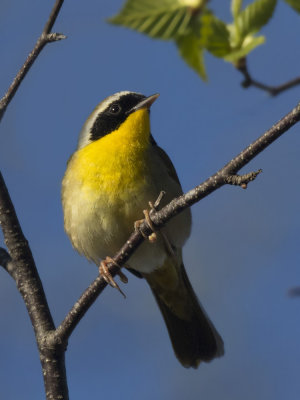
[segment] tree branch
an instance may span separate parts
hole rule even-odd
[[[300,120],[300,102],[296,107],[246,148],[216,173],[199,185],[185,194],[173,200],[159,211],[153,210],[150,214],[152,223],[157,230],[167,223],[170,219],[224,185],[229,184],[237,184],[244,188],[247,183],[255,179],[261,170],[240,176],[236,173],[278,138],[287,131]],[[98,276],[86,290],[72,308],[57,330],[58,336],[63,340],[67,340],[77,325],[88,309],[107,285],[103,278]],[[122,267],[134,252],[141,244],[144,240],[144,236],[148,237],[153,231],[145,220],[140,226],[138,231],[133,232],[131,236],[119,251],[113,258],[114,262],[107,265],[113,277],[119,269],[114,263]]]
[[[61,40],[66,38],[66,36],[62,34],[56,33],[49,33],[55,22],[64,0],[56,0],[55,4],[53,8],[46,24],[32,51],[31,51],[26,60],[14,79],[12,83],[8,89],[6,93],[0,101],[0,122],[9,104],[32,65],[46,44],[55,41]]]
[[[0,172],[0,224],[2,228],[6,246],[9,252],[0,248],[0,263],[13,278],[24,301],[33,326],[39,351],[47,399],[68,399],[68,391],[64,359],[66,343],[61,341],[55,334],[55,327],[30,248],[21,228],[13,205],[3,178]],[[0,121],[13,97],[30,68],[46,44],[58,40],[65,39],[64,35],[50,32],[55,22],[64,0],[56,0],[47,22],[33,49],[0,102]]]
[[[54,324],[43,289],[30,248],[21,228],[13,205],[2,175],[0,172],[0,222],[9,254],[2,248],[0,254],[0,262],[13,278],[15,280],[18,290],[22,296],[33,326],[39,351],[42,366],[46,392],[51,394],[47,399],[56,399],[58,395],[64,394],[64,399],[68,399],[68,394],[65,374],[64,355],[64,351],[59,351],[58,348],[65,348],[66,344],[61,341],[56,339],[52,334],[55,330]]]
[[[13,205],[2,175],[0,172],[0,223],[8,250],[10,259],[6,258],[6,268],[10,262],[10,274],[14,279],[24,299],[27,309],[37,336],[44,334],[44,330],[53,330],[54,326],[47,303],[40,279],[38,275],[33,257],[27,241],[22,231]],[[2,260],[5,264],[5,259],[2,251]]]
[[[300,77],[295,78],[283,84],[276,86],[267,85],[260,82],[252,78],[247,66],[246,58],[241,58],[243,59],[240,59],[238,64],[236,68],[241,72],[245,79],[241,82],[242,87],[247,88],[251,86],[253,86],[267,92],[268,93],[273,97],[278,95],[283,92],[300,84]]]

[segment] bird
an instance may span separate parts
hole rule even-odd
[[[146,96],[133,91],[121,91],[108,97],[97,105],[84,124],[80,132],[77,149],[69,159],[62,183],[62,202],[64,217],[64,228],[74,248],[91,262],[101,266],[100,271],[108,282],[114,285],[114,281],[105,267],[105,262],[101,261],[113,256],[128,239],[134,228],[138,229],[137,223],[143,216],[143,210],[149,221],[148,205],[154,202],[162,192],[161,207],[183,193],[175,168],[167,154],[155,141],[150,128],[150,108],[159,95]],[[191,209],[186,209],[168,222],[155,236],[155,240],[145,240],[126,263],[127,270],[147,281],[164,319],[176,357],[183,366],[197,368],[202,361],[207,362],[224,354],[224,345],[222,339],[197,298],[185,270],[182,257],[182,248],[191,231]],[[165,113],[168,118],[172,118],[172,112]],[[125,280],[124,273],[119,276]]]

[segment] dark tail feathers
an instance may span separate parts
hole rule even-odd
[[[176,315],[173,309],[163,301],[155,291],[155,287],[149,282],[153,293],[164,318],[175,353],[177,357],[183,366],[197,368],[201,361],[207,362],[224,354],[224,347],[222,339],[216,330],[198,301],[186,273],[183,264],[180,272],[181,272],[182,283],[185,290],[184,301],[186,301],[189,310],[188,317],[184,319]]]

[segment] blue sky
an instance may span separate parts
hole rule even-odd
[[[222,188],[193,207],[193,232],[184,250],[185,265],[196,292],[225,342],[225,356],[195,370],[183,369],[174,356],[162,318],[146,283],[131,276],[125,289],[127,300],[108,287],[82,321],[70,339],[66,359],[71,400],[87,398],[127,399],[190,400],[202,399],[261,400],[297,399],[300,391],[299,372],[300,299],[292,299],[286,294],[290,288],[300,284],[299,267],[300,260],[299,245],[299,165],[300,125],[297,125],[253,161],[244,171],[262,168],[264,172],[245,190],[234,187]],[[75,148],[81,126],[95,105],[108,95],[121,90],[134,90],[148,95],[158,92],[162,95],[152,107],[152,134],[173,160],[185,191],[208,177],[295,106],[299,100],[299,86],[274,99],[255,89],[243,90],[240,86],[241,76],[228,64],[207,54],[206,61],[210,81],[206,85],[179,58],[173,43],[154,40],[128,30],[108,25],[104,19],[115,14],[123,2],[119,0],[65,2],[54,29],[65,34],[69,39],[46,47],[29,73],[7,111],[0,128],[0,164],[26,236],[30,242],[55,321],[59,323],[82,292],[96,276],[98,269],[74,252],[64,232],[60,199],[60,184],[68,158]],[[0,316],[1,322],[0,397],[7,400],[43,398],[43,385],[38,355],[30,322],[14,283],[5,271],[0,270]],[[0,89],[4,93],[41,31],[53,2],[2,0],[0,7],[1,66]],[[299,55],[297,38],[300,34],[299,16],[280,1],[273,19],[264,31],[268,41],[249,56],[249,67],[255,78],[270,84],[280,83],[299,74]],[[229,1],[210,3],[220,18],[229,21]]]

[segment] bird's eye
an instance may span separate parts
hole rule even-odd
[[[121,106],[117,103],[112,104],[109,108],[109,113],[114,114],[114,115],[119,114],[121,110]]]

